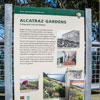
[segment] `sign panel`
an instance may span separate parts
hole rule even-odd
[[[59,100],[59,97],[61,100],[65,100],[66,93],[65,88],[66,90],[65,82],[67,81],[66,76],[66,71],[67,69],[71,70],[70,73],[71,81],[73,78],[80,79],[84,79],[84,11],[78,10],[55,9],[49,8],[39,8],[19,7],[15,7],[14,12],[14,72],[15,94],[15,100],[49,100],[47,99]]]

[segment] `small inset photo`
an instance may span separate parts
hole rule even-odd
[[[26,96],[26,100],[30,100],[30,96]]]
[[[20,96],[20,100],[25,100],[25,97],[24,96]]]
[[[22,91],[25,90],[23,91],[32,90],[38,90],[39,88],[39,77],[37,76],[21,76],[20,81],[20,90]]]
[[[84,71],[80,70],[69,70],[69,76],[70,80],[77,79],[82,79],[83,78],[82,73]]]
[[[85,81],[83,80],[70,80],[70,87],[69,100],[84,100],[84,93]]]
[[[80,43],[80,34],[78,30],[59,30],[57,33],[57,47],[60,48],[75,48],[79,47]]]
[[[57,54],[57,65],[60,66],[65,66],[76,65],[76,51],[58,51]]]

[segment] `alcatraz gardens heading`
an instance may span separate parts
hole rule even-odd
[[[62,24],[66,24],[66,20],[51,20],[45,19],[47,20],[39,19],[20,19],[20,22],[24,22],[33,23],[49,23]]]

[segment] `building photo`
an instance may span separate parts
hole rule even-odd
[[[58,48],[70,48],[68,47],[73,48],[78,48],[80,45],[80,35],[79,31],[75,30],[71,30],[71,31],[64,33],[59,33],[62,35],[58,35],[57,44]]]

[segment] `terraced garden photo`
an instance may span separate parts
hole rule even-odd
[[[70,84],[70,91],[69,100],[84,100],[84,88],[73,84]],[[75,84],[76,84],[76,83],[75,82]]]
[[[63,73],[43,73],[43,95],[44,99],[51,98],[64,98],[65,96],[65,74]]]

